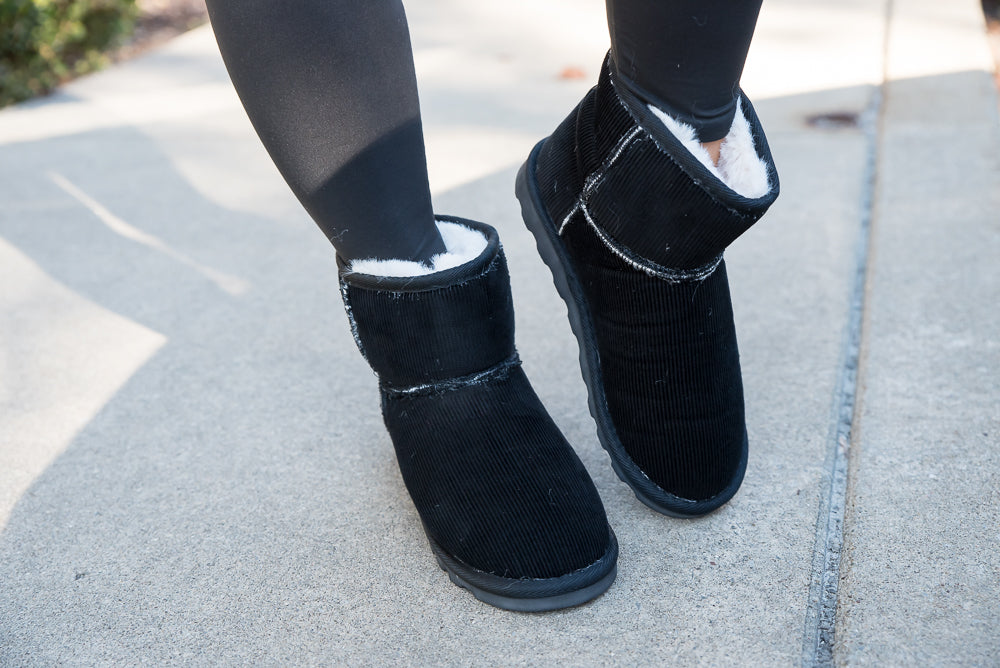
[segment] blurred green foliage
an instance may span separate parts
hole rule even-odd
[[[97,69],[107,63],[106,50],[132,30],[136,14],[135,0],[0,0],[0,107],[47,92],[66,79]]]

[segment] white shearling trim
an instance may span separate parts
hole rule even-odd
[[[755,147],[749,124],[742,110],[742,102],[738,101],[737,113],[729,133],[721,146],[718,167],[724,183],[734,191],[745,197],[754,199],[765,196],[770,190],[767,166],[757,153]]]
[[[721,180],[721,175],[713,162],[709,153],[698,140],[694,128],[674,118],[650,103],[649,108],[663,124],[682,144],[685,148],[715,176]]]
[[[737,112],[731,127],[721,146],[718,166],[712,163],[711,156],[698,140],[694,128],[670,116],[662,110],[653,105],[648,105],[650,109],[664,125],[682,144],[692,155],[708,169],[710,173],[735,192],[747,198],[755,199],[766,195],[770,190],[767,166],[757,153],[754,144],[748,121],[743,113],[741,101],[738,100]]]
[[[487,239],[482,233],[460,224],[437,220],[436,224],[446,247],[446,252],[432,256],[429,266],[418,262],[398,259],[379,260],[375,258],[355,260],[350,263],[350,272],[389,277],[410,277],[427,275],[453,268],[479,257],[487,247]]]

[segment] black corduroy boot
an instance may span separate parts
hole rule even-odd
[[[646,505],[671,516],[692,517],[710,512],[732,498],[743,480],[748,452],[741,373],[723,250],[762,215],[778,195],[778,178],[760,123],[745,95],[716,169],[685,128],[645,104],[616,82],[613,60],[607,58],[599,82],[552,135],[538,144],[518,174],[516,191],[525,220],[564,300],[580,347],[581,364],[600,438],[616,471]]]
[[[514,318],[507,265],[496,231],[487,225],[457,218],[438,217],[438,225],[450,254],[434,258],[436,271],[414,276],[387,263],[364,261],[340,265],[341,291],[357,345],[379,378],[383,415],[394,445],[402,477],[419,514],[434,554],[453,582],[471,591],[478,599],[501,608],[522,611],[543,611],[578,605],[601,595],[615,579],[618,547],[599,496],[585,468],[541,404],[523,372],[514,344]]]

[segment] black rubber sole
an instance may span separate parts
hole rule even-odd
[[[572,263],[558,234],[557,228],[544,207],[535,176],[537,157],[545,139],[537,144],[517,174],[515,193],[520,203],[523,220],[535,239],[538,252],[551,271],[555,287],[567,306],[571,328],[578,342],[582,374],[588,390],[588,403],[591,414],[597,424],[597,433],[602,446],[609,454],[613,468],[619,478],[631,488],[639,501],[656,511],[676,518],[692,518],[705,515],[722,506],[734,496],[742,483],[748,459],[748,441],[745,433],[740,463],[733,480],[716,496],[703,500],[690,500],[670,494],[651,481],[626,452],[617,435],[607,406],[600,374],[600,363],[596,336],[582,286],[573,269]]]
[[[582,605],[598,597],[608,590],[616,579],[618,548],[617,540],[609,528],[611,543],[607,553],[598,561],[583,569],[557,578],[529,580],[504,578],[477,570],[451,557],[428,536],[429,543],[440,567],[446,572],[453,583],[469,591],[480,601],[505,610],[520,612],[545,612]]]

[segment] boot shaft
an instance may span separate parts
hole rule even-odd
[[[580,212],[613,242],[656,267],[695,273],[716,265],[724,249],[761,217],[779,193],[778,177],[762,127],[747,97],[741,96],[741,110],[749,126],[756,157],[766,165],[769,190],[760,198],[747,198],[733,191],[687,150],[646,105],[623,87],[616,85],[613,61],[606,59],[598,84],[546,141],[539,154],[537,172],[540,192],[557,225]]]
[[[485,234],[487,241],[486,248],[478,257],[457,267],[425,276],[391,277],[354,273],[341,262],[340,278],[342,295],[357,345],[379,378],[383,389],[396,392],[451,382],[476,375],[503,364],[516,362],[513,307],[507,265],[496,231],[485,224],[454,218],[438,217],[442,221],[459,223]]]

